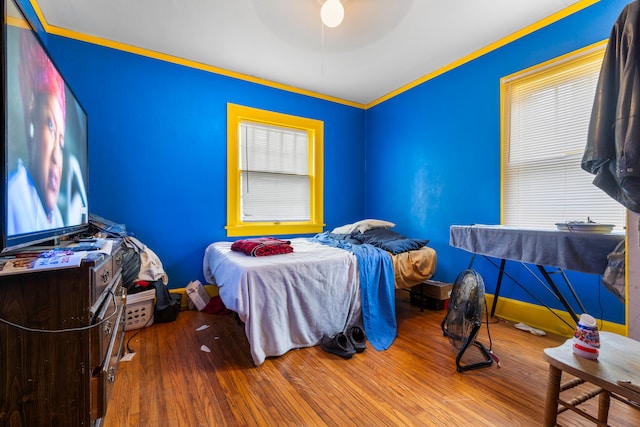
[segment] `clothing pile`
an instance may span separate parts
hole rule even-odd
[[[123,287],[127,289],[127,294],[131,295],[148,290],[155,289],[155,298],[153,322],[158,323],[169,322],[175,320],[180,309],[181,301],[181,294],[169,292],[167,286],[169,279],[158,256],[145,244],[129,233],[124,224],[119,224],[94,214],[90,214],[90,230],[92,236],[107,236],[123,239],[122,258],[122,275]]]
[[[293,253],[293,248],[289,241],[282,240],[271,237],[261,237],[257,238],[252,238],[239,240],[234,242],[231,247],[232,251],[244,253],[246,255],[257,257],[260,256],[266,256]]]

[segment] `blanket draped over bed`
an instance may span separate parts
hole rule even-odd
[[[214,242],[207,247],[203,263],[204,275],[208,282],[219,286],[219,294],[226,307],[237,313],[244,325],[254,363],[259,366],[268,356],[279,356],[292,349],[318,345],[323,334],[332,336],[354,325],[364,327],[370,345],[377,350],[386,350],[393,342],[397,333],[395,306],[395,288],[406,289],[433,276],[436,265],[436,252],[423,244],[427,241],[415,241],[399,235],[372,229],[362,238],[382,237],[383,245],[389,239],[393,244],[414,245],[408,250],[395,254],[374,243],[359,241],[353,234],[338,235],[331,233],[322,233],[310,238],[291,238],[292,253],[267,256],[249,256],[244,253],[232,251],[232,242]]]
[[[321,233],[310,239],[326,245],[343,249],[352,253],[357,257],[363,321],[368,340],[376,350],[385,350],[391,345],[397,334],[397,328],[395,306],[395,294],[394,269],[390,255],[386,251],[368,244],[353,244],[345,240],[337,240],[331,237],[326,233]]]
[[[235,312],[244,324],[254,365],[261,365],[267,356],[279,356],[292,349],[317,345],[323,333],[333,335],[353,325],[362,326],[361,306],[358,281],[358,269],[356,257],[348,251],[310,241],[306,238],[290,239],[295,252],[287,254],[262,257],[253,257],[229,250],[232,242],[214,242],[207,247],[203,263],[203,271],[207,281],[219,287],[219,294],[226,307]]]

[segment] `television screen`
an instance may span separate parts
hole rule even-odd
[[[78,232],[86,228],[88,220],[87,180],[88,176],[87,129],[87,115],[69,87],[22,11],[14,0],[4,0],[5,8],[3,27],[3,68],[4,134],[3,160],[4,164],[2,246],[3,252]]]

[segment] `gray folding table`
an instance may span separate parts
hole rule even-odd
[[[550,274],[560,273],[566,283],[571,295],[581,310],[585,312],[584,306],[564,272],[566,270],[602,275],[607,265],[607,255],[613,251],[617,244],[625,238],[624,233],[597,233],[511,227],[495,225],[474,225],[468,226],[452,225],[450,229],[450,245],[473,253],[469,268],[471,268],[476,254],[482,255],[498,268],[499,272],[491,313],[493,317],[499,295],[502,279],[505,274],[540,303],[549,308],[533,294],[532,290],[524,286],[510,276],[505,271],[506,259],[536,266],[549,286],[548,290],[562,303],[577,324],[578,316],[566,297],[557,286]],[[500,267],[492,262],[489,257],[500,259]]]

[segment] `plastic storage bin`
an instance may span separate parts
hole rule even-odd
[[[131,295],[127,295],[126,302],[125,331],[142,328],[153,324],[154,310],[155,289],[149,289],[151,290],[144,291]]]

